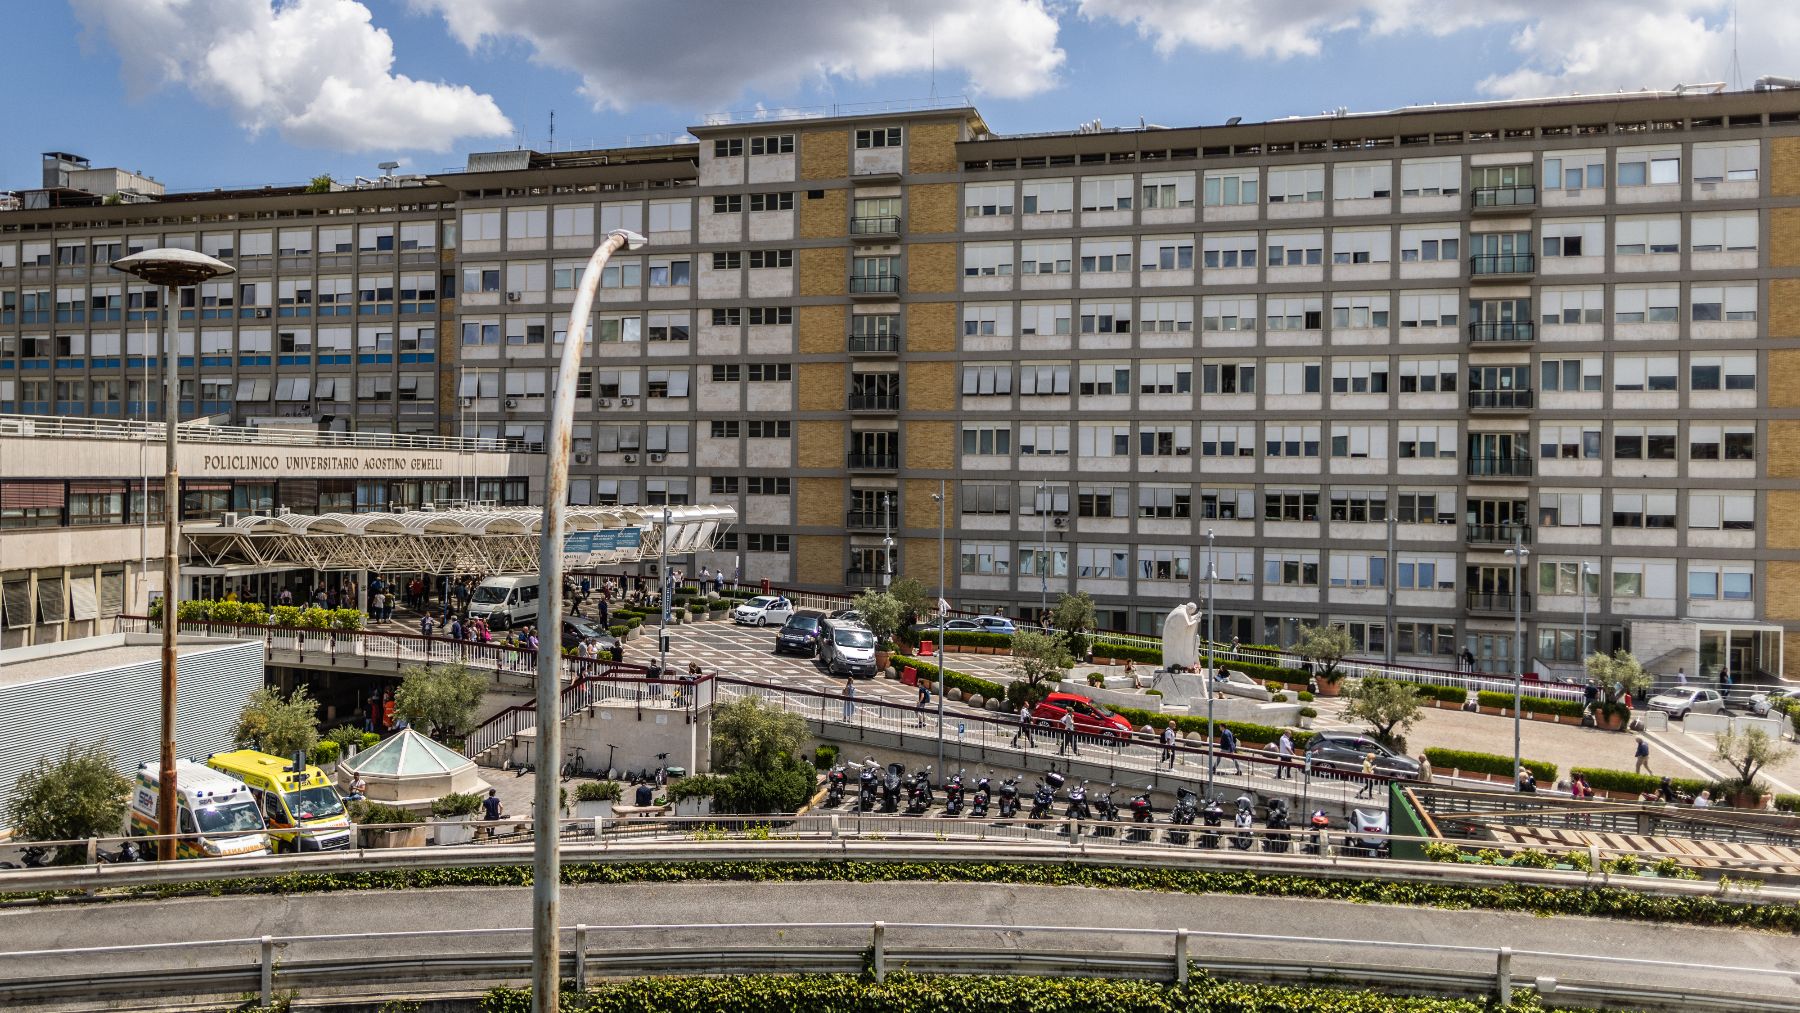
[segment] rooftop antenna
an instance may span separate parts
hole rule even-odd
[[[935,100],[937,96],[935,84],[935,25],[929,31],[930,50],[929,98]]]
[[[550,109],[549,116],[548,150],[553,153],[555,149],[555,117],[554,110]]]
[[[1738,36],[1738,5],[1734,0],[1731,9],[1732,42],[1731,75],[1733,90],[1742,90],[1741,64],[1739,59]]]

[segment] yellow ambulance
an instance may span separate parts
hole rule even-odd
[[[257,751],[245,749],[211,755],[206,761],[207,767],[243,782],[262,809],[275,850],[308,852],[345,849],[351,846],[351,827],[342,798],[319,767]]]
[[[261,812],[251,792],[241,781],[224,775],[191,760],[179,760],[175,763],[178,833],[177,858],[268,855],[270,844]],[[146,762],[138,770],[124,829],[128,835],[157,835],[161,772],[158,765]]]

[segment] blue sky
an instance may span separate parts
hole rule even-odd
[[[13,145],[0,156],[0,189],[36,186],[40,151],[63,150],[150,173],[176,189],[299,183],[322,171],[346,179],[392,157],[417,172],[460,165],[466,151],[545,145],[549,113],[555,109],[557,147],[607,145],[679,132],[711,112],[915,99],[938,96],[968,95],[998,133],[1072,129],[1081,121],[1181,125],[1311,114],[1340,105],[1361,111],[1406,105],[1733,80],[1731,3],[1719,0],[1142,0],[446,0],[34,0],[12,10],[0,86],[14,100]],[[1800,71],[1778,62],[1800,37],[1800,3],[1739,0],[1738,80]]]

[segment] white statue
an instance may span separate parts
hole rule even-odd
[[[1171,669],[1193,670],[1198,664],[1199,656],[1197,634],[1201,619],[1200,607],[1191,601],[1170,611],[1163,624],[1162,650],[1164,667]]]

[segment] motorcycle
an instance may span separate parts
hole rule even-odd
[[[1207,830],[1200,835],[1200,847],[1214,850],[1220,846],[1220,835],[1216,828],[1221,827],[1225,816],[1224,810],[1217,799],[1209,798],[1202,813],[1203,823]]]
[[[1234,825],[1236,831],[1231,840],[1231,846],[1239,850],[1248,851],[1252,849],[1254,836],[1253,832],[1254,804],[1246,794],[1237,798]]]
[[[1266,823],[1267,829],[1271,832],[1263,839],[1263,851],[1271,853],[1287,853],[1292,843],[1286,832],[1290,827],[1290,819],[1287,805],[1284,800],[1277,798],[1269,801]]]
[[[1311,832],[1303,849],[1306,854],[1317,855],[1322,853],[1322,845],[1328,840],[1328,834],[1330,827],[1330,819],[1323,809],[1314,811],[1310,818],[1309,825]]]
[[[889,763],[881,785],[882,812],[890,814],[898,813],[902,790],[902,779],[905,774],[905,765],[898,762]]]
[[[827,777],[827,787],[826,806],[835,807],[841,804],[844,798],[846,777],[845,766],[840,764],[832,767],[829,771]]]
[[[1092,835],[1099,837],[1110,837],[1117,831],[1113,824],[1119,821],[1119,809],[1111,800],[1117,784],[1110,784],[1107,791],[1100,794],[1094,806],[1095,818],[1101,822]]]
[[[923,814],[930,806],[934,798],[931,777],[931,768],[928,766],[915,772],[908,785],[908,799],[907,812],[910,816]]]
[[[116,852],[97,851],[97,857],[101,863],[127,863],[152,860],[148,846],[143,846],[127,839]]]
[[[1177,788],[1177,802],[1170,814],[1169,822],[1171,826],[1187,827],[1194,824],[1198,815],[1198,795],[1188,788]],[[1185,830],[1170,830],[1167,835],[1169,843],[1179,846],[1186,846],[1190,839],[1190,832]]]
[[[877,801],[880,784],[880,766],[870,757],[864,761],[864,765],[859,775],[859,788],[858,811],[866,813],[873,809]]]
[[[1065,776],[1055,771],[1051,771],[1041,778],[1035,792],[1029,818],[1033,820],[1041,820],[1047,818],[1051,811],[1057,791],[1061,789],[1066,780]]]
[[[990,790],[990,776],[983,776],[978,779],[970,808],[970,815],[974,818],[984,818],[988,813],[991,795]]]
[[[39,846],[29,846],[22,849],[20,853],[20,862],[24,868],[38,868],[45,867],[49,862],[49,849]],[[18,868],[21,866],[10,862],[0,862],[0,868]]]
[[[999,814],[1002,819],[1011,819],[1016,816],[1019,807],[1018,788],[1017,783],[1019,779],[1019,775],[1011,775],[1002,782],[999,791]]]
[[[1068,805],[1065,807],[1064,820],[1088,820],[1090,816],[1090,808],[1087,799],[1087,785],[1084,780],[1080,785],[1067,790]]]
[[[960,815],[963,809],[965,789],[963,782],[963,772],[959,771],[944,787],[946,803],[945,810],[945,816],[953,816]]]
[[[1147,785],[1141,793],[1131,798],[1128,804],[1128,809],[1131,814],[1134,827],[1127,835],[1128,840],[1140,842],[1148,841],[1154,832],[1149,828],[1155,821],[1155,812],[1150,796],[1152,787]]]

